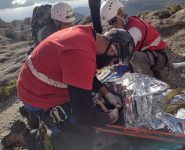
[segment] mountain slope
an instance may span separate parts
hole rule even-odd
[[[91,15],[90,14],[90,9],[87,7],[78,7],[74,9],[75,13],[79,13],[85,16]]]
[[[84,18],[84,15],[79,13],[75,13],[75,19],[76,17],[75,22],[77,22],[83,18]]]
[[[123,1],[123,4],[124,2],[126,12],[130,15],[133,15],[140,12],[148,10],[161,10],[165,8],[166,6],[174,3],[181,4],[185,4],[185,0],[131,0],[127,1]]]

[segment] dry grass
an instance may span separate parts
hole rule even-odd
[[[4,98],[13,94],[15,94],[16,90],[16,80],[18,79],[14,78],[10,80],[9,80],[4,87],[1,87],[0,92],[0,97],[3,98]]]
[[[27,56],[26,51],[30,46],[30,42],[20,42],[6,46],[5,45],[0,47],[0,102],[5,100],[8,97],[14,94],[16,94],[16,89],[15,84],[16,86],[16,80],[21,67]]]

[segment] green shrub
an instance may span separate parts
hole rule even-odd
[[[5,83],[5,86],[0,88],[0,98],[5,98],[12,95],[16,93],[16,78],[11,79],[6,85]]]
[[[173,15],[174,14],[178,11],[182,9],[182,6],[178,4],[172,4],[167,6],[166,7],[166,11],[170,14],[168,15]]]

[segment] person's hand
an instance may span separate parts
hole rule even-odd
[[[113,124],[118,121],[119,117],[119,113],[118,108],[114,108],[116,109],[110,110],[110,112],[108,113],[110,121],[110,122],[108,123]]]
[[[122,102],[120,97],[111,93],[112,92],[108,92],[105,96],[105,97],[108,101],[109,103],[113,105],[117,108],[121,108],[122,106]]]

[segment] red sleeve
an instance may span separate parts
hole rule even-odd
[[[88,90],[92,90],[93,79],[95,75],[96,67],[96,65],[91,56],[87,55],[89,54],[79,50],[70,50],[63,52],[61,60],[61,65],[63,76],[63,82],[69,85],[80,88]]]

